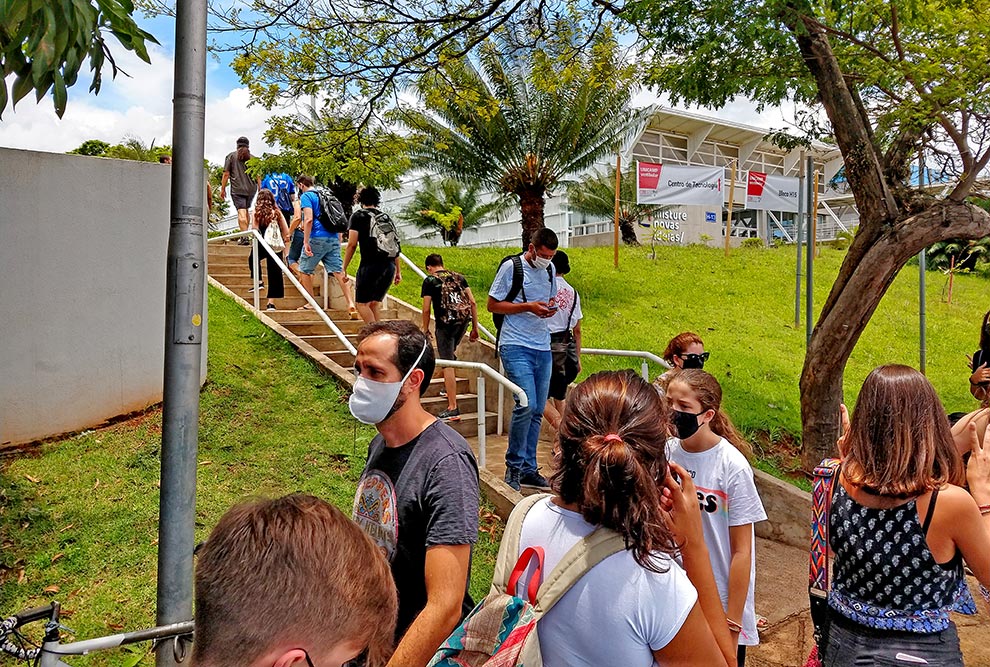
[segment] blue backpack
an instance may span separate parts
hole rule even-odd
[[[292,196],[295,192],[295,186],[293,180],[288,174],[283,173],[267,174],[262,181],[262,187],[272,192],[275,198],[276,204],[278,208],[284,211],[292,211],[293,207],[292,200]]]

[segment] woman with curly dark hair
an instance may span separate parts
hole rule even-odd
[[[264,237],[269,225],[274,224],[278,225],[284,242],[288,243],[289,233],[283,216],[276,205],[274,196],[268,189],[263,189],[259,191],[253,215],[252,227],[257,230]],[[276,310],[275,299],[284,298],[284,284],[282,272],[275,259],[264,246],[259,245],[261,253],[266,259],[268,279],[267,300],[266,310]],[[261,279],[260,256],[257,261],[257,270],[258,284],[254,289],[266,289]],[[248,260],[249,267],[254,267],[255,259],[252,251]]]
[[[596,373],[568,393],[555,450],[550,484],[555,493],[536,502],[524,517],[519,541],[520,553],[530,547],[540,547],[545,555],[543,572],[551,572],[572,547],[597,530],[615,531],[623,538],[625,549],[606,558],[589,569],[541,618],[537,628],[544,665],[569,667],[614,665],[650,667],[654,664],[707,667],[736,662],[704,542],[695,487],[688,472],[665,458],[665,444],[669,431],[668,411],[652,385],[630,371]],[[675,553],[681,556],[684,568],[674,560]]]
[[[990,310],[984,316],[980,331],[979,348],[973,355],[970,366],[972,373],[969,380],[971,394],[986,407],[990,401],[990,362]]]

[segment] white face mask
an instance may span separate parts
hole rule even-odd
[[[536,255],[534,258],[533,263],[536,268],[542,270],[546,270],[551,264],[551,260]]]
[[[387,418],[398,397],[405,382],[416,368],[425,353],[428,340],[413,365],[401,380],[397,382],[381,382],[368,379],[360,375],[357,376],[349,401],[349,409],[353,417],[362,423],[370,425],[378,424]]]

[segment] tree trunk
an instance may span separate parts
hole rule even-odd
[[[847,254],[841,269],[849,277],[843,284],[835,283],[830,294],[831,310],[820,318],[814,330],[806,356],[800,382],[801,396],[803,464],[810,470],[823,457],[832,453],[839,433],[839,404],[842,399],[842,381],[844,368],[855,346],[879,303],[900,270],[910,258],[935,242],[953,238],[979,238],[990,235],[990,214],[976,206],[946,200],[934,204],[929,208],[886,229],[864,252],[859,260]]]
[[[634,222],[632,218],[622,216],[619,220],[620,233],[622,242],[626,245],[633,246],[639,246],[640,244],[637,238]]]
[[[545,188],[538,186],[531,186],[516,192],[520,200],[522,237],[522,247],[523,251],[527,250],[532,236],[537,230],[544,227]]]

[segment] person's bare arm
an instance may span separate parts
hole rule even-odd
[[[696,603],[675,637],[663,648],[653,652],[656,663],[665,667],[720,667],[726,664],[699,604]]]
[[[424,332],[429,333],[430,317],[430,310],[432,302],[432,296],[423,296],[422,317],[422,329]]]
[[[703,535],[701,514],[697,499],[697,491],[690,474],[678,464],[670,462],[665,485],[670,492],[673,508],[669,514],[669,522],[678,542],[684,568],[698,595],[698,603],[726,664],[732,667],[736,666],[737,643],[729,633],[725,611],[720,598]],[[680,483],[674,480],[671,471],[679,477]]]
[[[400,641],[387,667],[425,667],[441,644],[460,622],[471,551],[471,545],[438,545],[427,549],[424,569],[427,597],[426,605],[409,627]]]
[[[752,524],[729,526],[730,560],[727,607],[726,612],[727,618],[741,625],[744,609],[749,588],[752,563],[753,535],[753,528]],[[738,633],[734,631],[730,627],[730,634],[738,644]]]
[[[301,211],[299,198],[297,194],[294,194],[292,199],[293,211],[292,217],[290,221],[289,232],[290,236],[298,228],[302,221]]]
[[[343,270],[346,275],[347,269],[357,247],[359,234],[356,230],[350,230],[348,233],[348,239],[343,262]]]
[[[222,175],[221,186],[221,194],[220,199],[226,199],[226,189],[229,179],[229,171],[224,171]]]
[[[971,422],[965,429],[972,449],[967,466],[967,479],[971,498],[961,489],[950,486],[939,495],[938,509],[950,511],[952,538],[972,572],[984,586],[990,588],[990,512],[983,514],[982,508],[990,507],[990,428],[985,430],[982,439],[978,437],[977,425]]]
[[[303,219],[303,234],[304,232],[303,245],[304,252],[308,257],[313,255],[309,242],[313,224],[313,208],[306,208],[302,209]]]
[[[971,393],[976,399],[981,401],[987,398],[988,388],[987,382],[990,381],[990,368],[988,368],[986,363],[982,363],[979,367],[975,369],[969,379]]]
[[[469,341],[476,341],[479,337],[479,326],[477,305],[476,300],[471,291],[470,288],[466,288],[466,293],[470,303],[472,320],[472,328],[469,337]]]
[[[486,306],[489,312],[498,314],[509,315],[530,312],[540,317],[546,318],[552,315],[554,311],[550,310],[545,302],[530,302],[516,303],[496,300],[494,297],[489,296]]]
[[[395,267],[394,284],[399,285],[402,279],[401,276],[401,257],[397,255],[394,260],[395,262]]]

